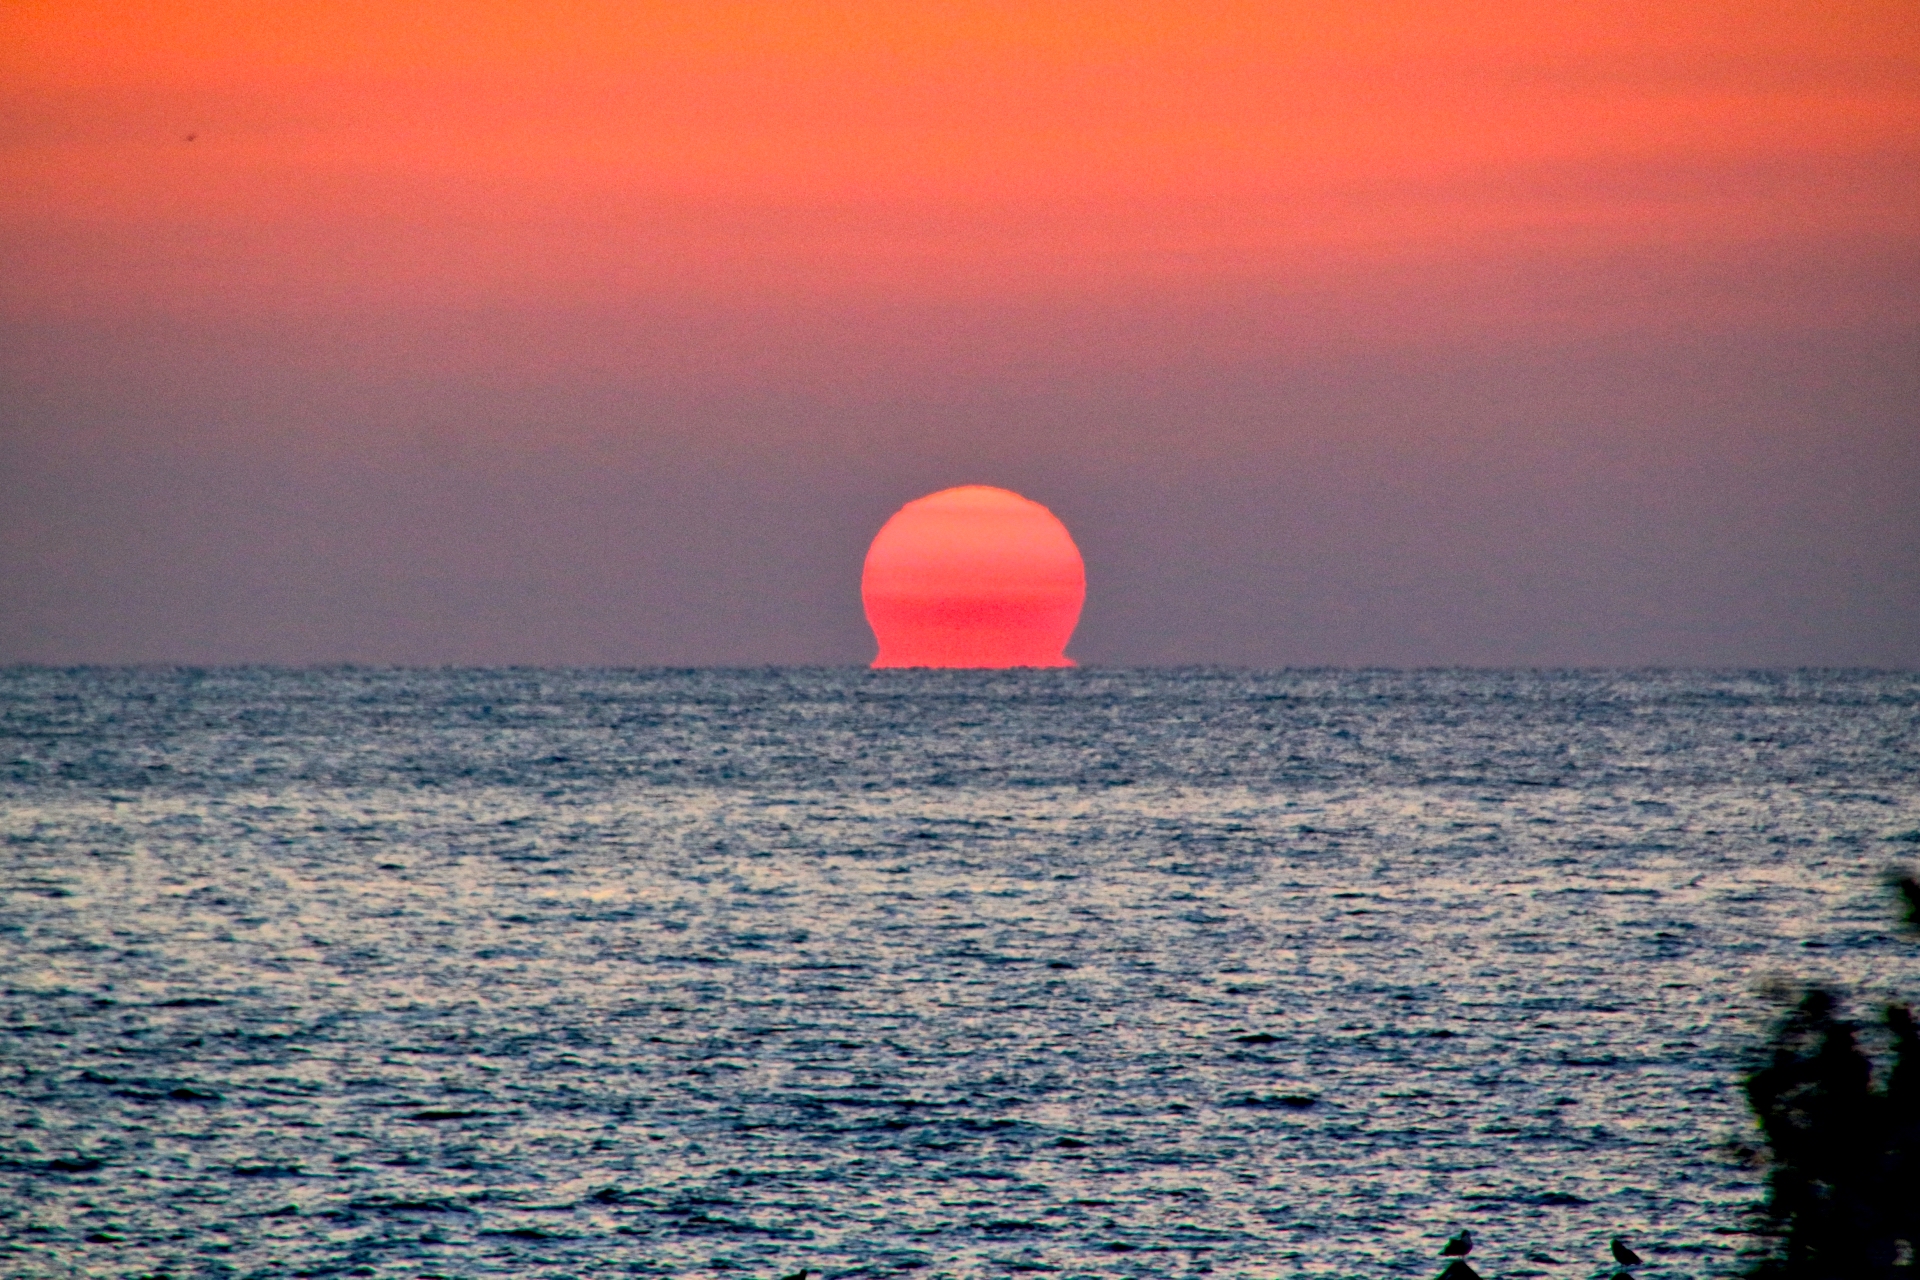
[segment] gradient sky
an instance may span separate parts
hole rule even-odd
[[[1088,603],[1071,653],[1087,663],[1920,665],[1920,5],[1691,0],[1570,4],[911,3],[47,3],[0,0],[0,662],[864,663],[874,654],[858,597],[865,545],[901,503],[952,484],[998,484],[1043,502],[1067,522],[1087,559]]]

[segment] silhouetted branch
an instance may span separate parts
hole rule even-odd
[[[1810,987],[1774,1031],[1769,1061],[1750,1076],[1746,1091],[1771,1152],[1768,1209],[1776,1245],[1751,1274],[1780,1280],[1872,1280],[1909,1275],[1920,1233],[1920,1093],[1920,1035],[1910,1008],[1890,1004],[1883,1015],[1894,1042],[1894,1059],[1883,1089],[1874,1088],[1872,1063],[1858,1045],[1857,1027],[1842,1015],[1837,997],[1830,990]],[[1908,904],[1909,921],[1920,926],[1920,881],[1904,875],[1893,881]]]

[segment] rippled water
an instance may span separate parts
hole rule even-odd
[[[1760,1175],[1724,1151],[1749,1131],[1737,1080],[1771,1016],[1769,977],[1835,978],[1869,995],[1920,995],[1915,946],[1895,940],[1880,873],[1920,854],[1920,676],[1883,674],[1030,672],[50,671],[0,671],[0,811],[5,895],[0,924],[0,1272],[9,1275],[864,1275],[1427,1276],[1451,1224],[1474,1227],[1488,1276],[1593,1276],[1619,1230],[1667,1276],[1730,1275]]]

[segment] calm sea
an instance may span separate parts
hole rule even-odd
[[[1669,1277],[1733,1274],[1762,1175],[1730,1149],[1751,1135],[1738,1084],[1774,1013],[1769,983],[1826,978],[1873,1000],[1920,996],[1920,947],[1895,938],[1883,870],[1920,860],[1920,675],[1855,673],[544,671],[0,671],[0,1273],[9,1276],[966,1276],[1431,1276],[1446,1231],[1471,1226],[1487,1276],[1595,1276],[1617,1231]]]

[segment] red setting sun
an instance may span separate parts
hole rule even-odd
[[[867,554],[862,579],[862,600],[879,648],[873,667],[1009,668],[1074,666],[1063,650],[1078,620],[1085,597],[1084,562],[1064,524],[1045,507],[1003,488],[970,485],[947,489],[906,504],[879,530]]]

